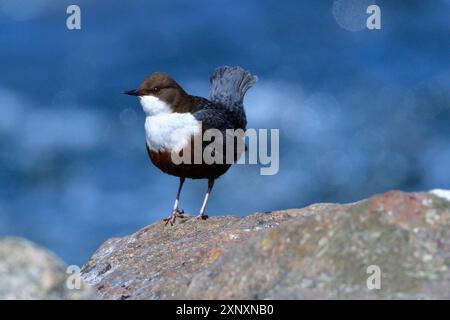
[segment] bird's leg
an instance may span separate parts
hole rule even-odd
[[[166,226],[169,222],[172,226],[173,225],[177,217],[184,218],[184,211],[179,209],[179,200],[181,192],[185,179],[184,177],[180,177],[180,180],[176,198],[172,212],[170,216],[164,219],[165,223],[166,221]]]
[[[208,188],[200,211],[199,215],[196,216],[196,218],[199,218],[205,220],[209,217],[206,214],[205,216],[205,211],[206,205],[208,201],[209,195],[211,193],[214,183],[214,179],[209,179],[208,182]]]
[[[184,177],[180,177],[180,180],[178,189],[174,205],[173,210],[174,211],[178,212],[180,214],[184,214],[184,210],[180,209],[179,206],[179,200],[182,188],[185,181],[185,179]]]

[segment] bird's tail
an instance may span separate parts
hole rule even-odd
[[[243,104],[244,94],[257,82],[257,77],[238,66],[235,67],[223,66],[218,68],[217,68],[210,78],[211,86],[210,100],[214,102],[218,102],[228,107],[230,107]]]

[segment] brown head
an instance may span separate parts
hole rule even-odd
[[[190,97],[177,82],[168,75],[161,72],[157,72],[146,78],[138,89],[124,92],[125,94],[139,97],[144,110],[147,114],[152,115],[164,112],[189,112],[190,108]]]

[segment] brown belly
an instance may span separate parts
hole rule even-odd
[[[176,164],[172,161],[172,157],[170,152],[166,151],[155,151],[146,146],[148,154],[150,158],[152,163],[161,170],[166,173],[174,176],[195,179],[215,179],[222,175],[230,168],[231,164],[208,164],[204,163],[198,164],[194,164],[192,158],[191,164],[182,163],[180,164]]]

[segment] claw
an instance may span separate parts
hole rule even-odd
[[[204,214],[200,214],[195,217],[197,219],[206,220],[210,217],[209,216]]]
[[[180,218],[186,218],[186,216],[184,214],[184,210],[177,209],[173,210],[170,216],[162,220],[165,222],[165,226],[166,225],[170,223],[171,227],[174,224],[177,217]]]

